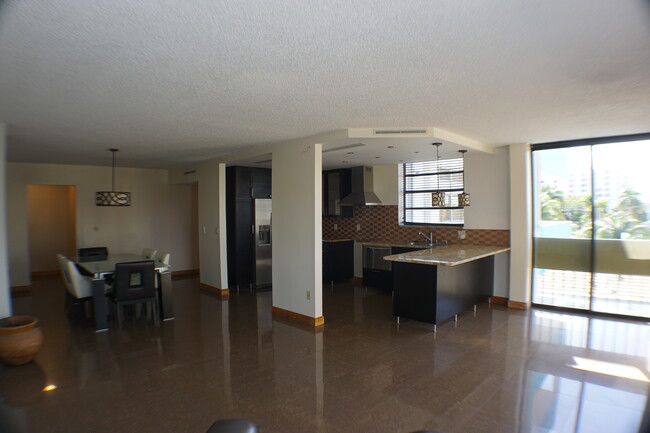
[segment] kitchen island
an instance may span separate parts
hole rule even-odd
[[[494,255],[509,251],[509,247],[475,245],[448,245],[433,247],[416,251],[386,256],[384,260],[392,261],[394,294],[393,303],[393,313],[399,322],[400,317],[431,323],[436,331],[436,325],[474,307],[479,303],[489,298],[493,293],[494,269]]]

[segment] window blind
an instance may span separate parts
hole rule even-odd
[[[458,194],[464,191],[463,178],[463,158],[447,159],[447,160],[404,163],[402,168],[402,201],[401,224],[439,224],[460,225],[464,224],[464,208],[458,205]],[[441,207],[431,207],[431,193],[435,191],[445,191],[445,205]]]

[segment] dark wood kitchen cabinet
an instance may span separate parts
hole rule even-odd
[[[353,206],[339,206],[340,201],[350,193],[352,188],[351,173],[351,169],[337,169],[335,170],[328,170],[323,172],[323,205],[322,210],[323,216],[352,217]]]
[[[271,169],[237,166],[227,167],[227,190],[229,185],[233,188],[230,194],[237,198],[271,198]]]
[[[254,199],[271,197],[271,169],[236,166],[226,168],[226,207],[227,229],[227,250],[229,283],[238,286],[247,286],[255,283],[255,237],[253,228],[254,220]]]
[[[251,198],[271,198],[271,169],[253,168],[251,171],[250,184],[251,182]]]
[[[338,240],[336,241],[323,241],[322,246],[322,255],[323,267],[322,272],[324,281],[332,282],[354,277],[354,240]]]

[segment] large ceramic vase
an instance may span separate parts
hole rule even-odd
[[[0,360],[5,363],[11,365],[21,365],[32,361],[35,356],[41,348],[43,339],[41,329],[37,327],[38,321],[36,318],[28,316],[11,316],[0,320]]]

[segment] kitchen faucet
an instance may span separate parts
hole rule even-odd
[[[434,241],[433,240],[433,234],[434,233],[430,232],[429,236],[428,236],[421,231],[417,234],[422,236],[429,242],[427,243],[431,246],[433,246]]]

